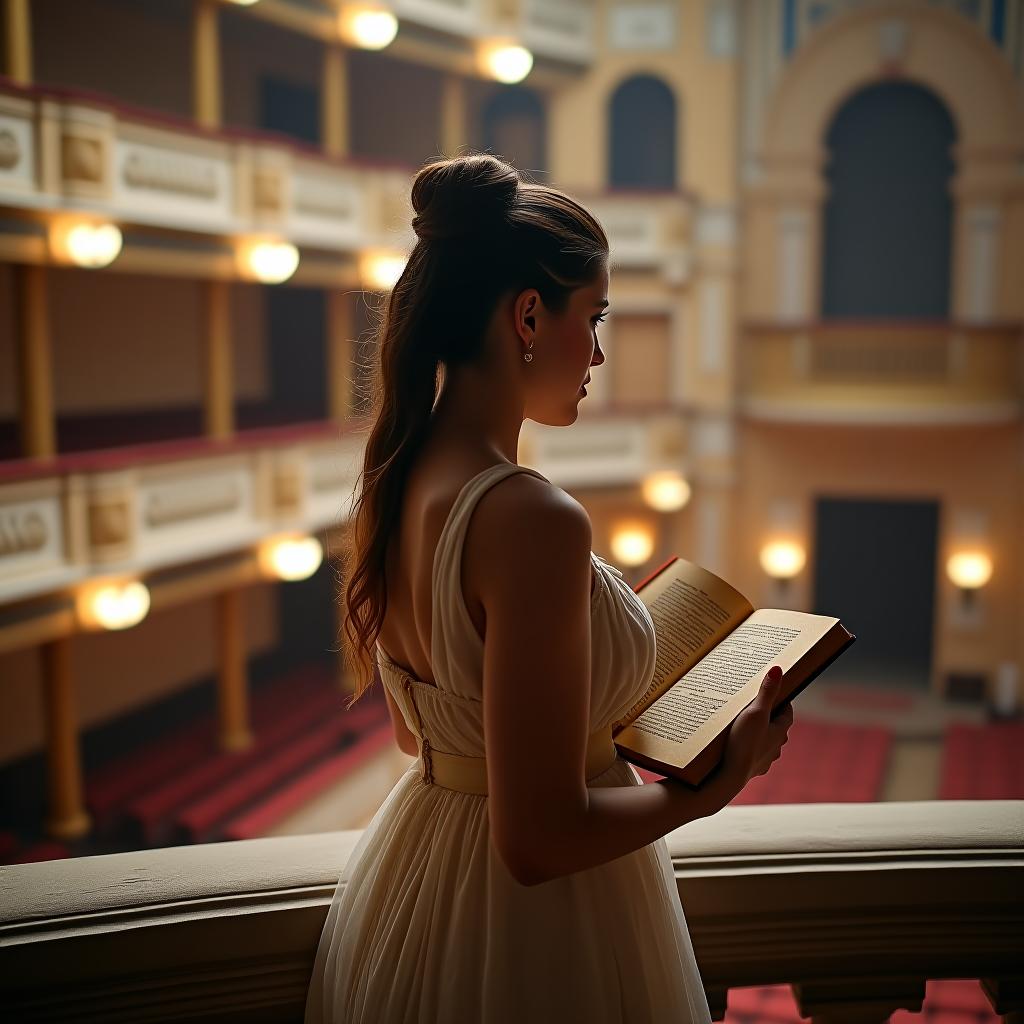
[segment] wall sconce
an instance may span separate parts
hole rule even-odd
[[[781,588],[785,588],[790,580],[802,570],[806,561],[806,553],[802,544],[791,540],[777,540],[763,544],[759,556],[760,564],[765,573],[775,579]]]
[[[258,560],[261,571],[265,577],[289,581],[297,581],[305,579],[313,575],[321,565],[323,558],[323,549],[319,540],[311,535],[288,535],[271,538],[261,543],[258,550]]]
[[[338,23],[339,33],[343,41],[349,45],[368,50],[380,50],[388,46],[396,36],[398,29],[398,19],[391,11],[377,5],[366,3],[357,4],[351,3],[344,6],[338,13]]]
[[[240,272],[245,276],[267,284],[278,284],[290,278],[297,268],[299,261],[299,250],[292,244],[285,241],[262,239],[246,239],[239,242],[237,248],[237,255]]]
[[[84,584],[77,592],[75,601],[77,617],[81,626],[86,629],[122,630],[135,625],[147,616],[150,606],[150,592],[145,584],[137,580],[115,581],[108,580]]]
[[[531,71],[533,64],[533,55],[529,50],[510,39],[491,39],[478,42],[476,55],[477,65],[481,72],[497,81],[507,84],[514,84],[523,80]]]
[[[992,560],[986,553],[974,550],[955,553],[947,559],[946,571],[949,578],[960,590],[962,606],[965,611],[973,609],[976,591],[987,584],[991,577],[993,569]]]
[[[691,487],[680,472],[672,470],[665,470],[648,475],[642,482],[642,493],[645,503],[654,510],[662,512],[670,512],[679,510],[689,502],[691,495]]]
[[[49,239],[51,252],[55,259],[63,263],[70,263],[83,268],[97,269],[110,265],[121,252],[123,239],[121,231],[115,224],[108,222],[93,222],[59,217],[50,224]]]
[[[360,255],[359,271],[360,279],[364,286],[371,290],[383,292],[390,291],[401,277],[408,259],[403,255],[391,252],[379,251],[371,252]]]
[[[616,560],[628,566],[639,566],[651,558],[654,548],[654,533],[647,524],[640,522],[624,522],[613,529],[610,544],[611,549]]]

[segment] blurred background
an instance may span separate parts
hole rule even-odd
[[[370,313],[397,277],[413,241],[408,186],[421,163],[469,149],[492,151],[592,208],[611,237],[610,317],[598,332],[607,355],[571,428],[524,424],[520,458],[580,499],[593,519],[595,549],[635,584],[676,553],[719,573],[757,605],[837,615],[859,641],[799,697],[787,755],[739,796],[738,803],[1024,798],[1021,666],[1024,662],[1024,8],[1017,0],[650,0],[395,0],[383,4],[319,0],[3,0],[0,159],[0,856],[7,863],[161,846],[363,827],[412,760],[396,748],[380,685],[348,711],[335,596],[339,553],[365,432],[374,359]]]

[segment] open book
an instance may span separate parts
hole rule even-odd
[[[654,621],[657,653],[653,679],[644,694],[612,728],[613,739],[621,758],[646,769],[677,779],[697,789],[720,765],[731,723],[759,692],[763,678],[774,663],[784,670],[772,714],[772,718],[857,639],[836,618],[791,610],[755,609],[745,597],[713,573],[675,556],[634,588]]]

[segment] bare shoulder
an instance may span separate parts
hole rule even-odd
[[[502,589],[506,591],[519,585],[535,593],[551,575],[557,576],[584,566],[589,573],[589,556],[592,540],[592,526],[588,513],[578,501],[559,487],[528,473],[515,473],[489,488],[480,499],[471,518],[466,538],[466,556],[470,565],[478,568],[472,572],[475,590],[485,604],[487,591],[502,577]]]

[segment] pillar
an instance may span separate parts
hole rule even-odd
[[[230,322],[230,282],[212,279],[203,283],[205,295],[204,351],[203,370],[205,435],[212,438],[227,438],[234,432],[233,377],[232,344]]]
[[[351,295],[343,291],[332,288],[327,294],[327,352],[328,406],[330,419],[342,423],[351,417],[354,406],[353,384],[354,374],[354,351]]]
[[[51,346],[47,300],[47,270],[44,266],[18,265],[14,277],[15,299],[17,306],[17,332],[19,411],[22,454],[27,458],[48,458],[55,455],[56,449]]]
[[[216,595],[217,611],[219,740],[222,749],[229,751],[245,749],[252,744],[253,739],[249,726],[246,647],[244,611],[244,594],[242,588],[235,587]]]
[[[446,73],[443,79],[441,121],[442,151],[445,156],[456,156],[460,148],[466,145],[466,124],[467,118],[465,80],[455,73]]]
[[[91,820],[84,807],[81,764],[78,736],[69,637],[60,637],[41,645],[46,743],[48,800],[47,834],[56,839],[65,840],[79,838],[89,831]]]
[[[218,4],[213,0],[194,0],[193,17],[193,109],[195,120],[204,127],[217,128],[221,123],[221,86],[218,17]]]
[[[348,155],[349,146],[347,63],[345,50],[339,45],[327,44],[325,48],[322,76],[321,114],[322,118],[321,133],[322,146],[326,153],[334,158]]]
[[[32,59],[31,28],[29,0],[4,0],[4,36],[5,42],[4,65],[4,74],[18,84],[29,85],[32,81]]]

